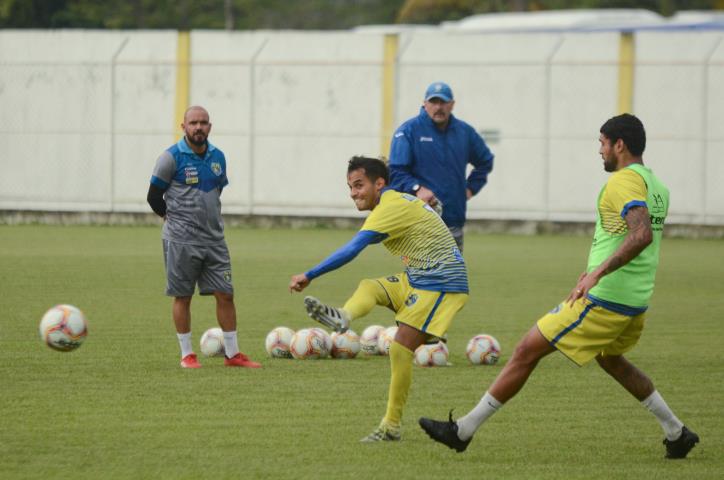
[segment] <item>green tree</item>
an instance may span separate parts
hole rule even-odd
[[[724,0],[451,0],[271,0],[0,0],[0,28],[41,28],[186,29],[340,29],[369,24],[412,23],[436,24],[446,20],[455,20],[474,14],[491,12],[583,8],[645,8],[668,15],[678,10],[724,8]]]

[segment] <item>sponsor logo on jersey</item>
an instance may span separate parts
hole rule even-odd
[[[652,194],[653,200],[653,205],[651,205],[649,210],[650,216],[650,221],[654,230],[661,230],[665,220],[666,206],[662,196],[657,193]]]
[[[413,201],[417,199],[417,197],[413,195],[406,193],[404,193],[400,196],[404,199],[408,201]]]
[[[654,203],[655,204],[651,205],[650,213],[656,215],[662,214],[665,210],[665,203],[662,196],[656,192],[653,196]]]
[[[189,167],[185,167],[184,171],[185,177],[185,183],[190,185],[191,184],[197,184],[199,181],[198,174],[198,170],[193,166]]]
[[[433,138],[431,137],[427,137],[421,136],[420,138],[420,142],[433,142]]]

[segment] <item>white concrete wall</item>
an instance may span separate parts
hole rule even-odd
[[[22,31],[0,30],[0,139],[5,147],[0,154],[0,209],[148,212],[144,197],[155,160],[181,133],[175,122],[177,33],[173,31]],[[357,153],[380,155],[383,108],[383,34],[344,32],[245,32],[194,31],[191,35],[190,102],[208,107],[213,125],[211,140],[227,154],[231,186],[224,193],[224,212],[253,214],[359,216],[348,197],[344,174],[348,157]],[[481,131],[498,131],[499,139],[489,143],[497,158],[488,186],[470,203],[469,218],[592,221],[596,195],[606,178],[598,152],[598,130],[603,121],[617,113],[619,37],[617,33],[469,34],[425,30],[400,33],[396,71],[394,115],[395,125],[417,114],[426,85],[435,80],[448,81],[456,94],[455,113]],[[645,160],[672,189],[671,221],[682,223],[724,225],[724,126],[724,32],[651,32],[635,34],[634,110],[645,122],[649,140]]]

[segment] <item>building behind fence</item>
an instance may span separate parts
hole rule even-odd
[[[486,138],[497,159],[487,187],[469,204],[469,218],[505,222],[590,222],[598,192],[606,177],[598,151],[599,125],[622,110],[637,114],[647,126],[648,144],[644,159],[671,188],[671,224],[724,228],[724,28],[679,28],[586,31],[488,32],[435,28],[322,32],[110,31],[0,31],[0,136],[4,147],[0,155],[0,213],[35,212],[84,212],[133,216],[150,211],[144,199],[157,155],[179,138],[182,111],[190,104],[201,104],[209,110],[213,127],[210,140],[226,153],[231,186],[224,193],[224,213],[232,215],[299,217],[356,217],[345,183],[346,159],[355,154],[386,155],[395,126],[418,112],[426,85],[436,80],[450,83],[456,96],[455,114],[472,124]]]

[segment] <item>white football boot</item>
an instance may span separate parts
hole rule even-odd
[[[339,333],[343,333],[347,331],[349,327],[349,320],[345,312],[341,309],[328,306],[322,303],[317,298],[310,296],[304,298],[305,308],[309,316],[326,327]]]

